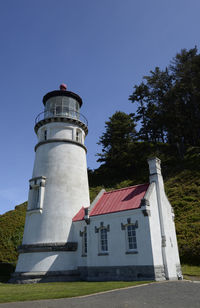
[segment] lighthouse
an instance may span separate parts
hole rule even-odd
[[[75,93],[67,90],[66,84],[61,84],[60,89],[47,93],[43,98],[44,110],[36,117],[34,129],[38,139],[35,148],[35,159],[32,176],[29,182],[29,192],[27,212],[22,245],[19,248],[19,256],[15,274],[17,276],[23,275],[42,276],[48,273],[65,273],[69,274],[76,269],[76,255],[77,245],[72,224],[72,219],[81,208],[89,206],[89,194],[87,170],[86,155],[87,150],[84,144],[85,138],[88,132],[88,125],[87,120],[80,112],[82,101],[81,97]]]

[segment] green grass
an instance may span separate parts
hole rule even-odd
[[[100,292],[105,291],[128,287],[143,284],[148,282],[140,281],[135,282],[113,281],[107,282],[68,282],[50,283],[28,284],[14,285],[16,284],[6,284],[0,283],[0,303],[20,301],[34,300],[49,299],[63,298],[81,296]]]
[[[182,266],[182,271],[183,275],[194,276],[200,276],[200,266],[195,266],[184,264]]]

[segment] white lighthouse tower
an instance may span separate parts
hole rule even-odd
[[[86,148],[84,144],[85,137],[88,131],[86,118],[80,114],[80,108],[82,104],[82,99],[76,94],[67,90],[65,84],[61,84],[60,90],[53,91],[48,93],[43,97],[44,111],[37,116],[35,124],[35,132],[38,138],[38,142],[35,147],[35,160],[32,177],[29,182],[29,193],[28,204],[25,227],[24,231],[23,242],[19,249],[20,253],[15,274],[17,276],[32,275],[32,278],[45,275],[48,273],[64,273],[69,274],[76,269],[76,257],[77,243],[74,239],[72,223],[72,219],[82,206],[89,207],[89,195],[86,156]]]

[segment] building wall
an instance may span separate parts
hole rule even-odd
[[[150,212],[149,219],[150,233],[152,249],[153,257],[153,262],[155,266],[159,266],[162,265],[163,267],[162,248],[162,242],[160,224],[157,199],[156,191],[156,187],[155,183],[151,183],[151,193],[148,199],[149,203],[149,207],[148,207]]]
[[[87,174],[85,150],[81,147],[75,144],[61,143],[46,143],[37,148],[34,168],[33,173],[33,178],[39,176],[45,176],[46,178],[43,206],[42,212],[27,213],[24,236],[23,240],[23,244],[39,243],[46,242],[63,242],[70,241],[70,230],[72,218],[79,210],[83,206],[88,206],[89,204],[88,181]]]
[[[83,232],[85,227],[87,227],[88,241],[88,252],[87,257],[81,257],[82,253],[82,239],[79,235],[78,242],[78,266],[83,267],[87,267],[87,276],[94,275],[96,270],[97,280],[100,278],[97,274],[98,270],[103,281],[107,277],[115,279],[117,271],[121,271],[121,276],[118,274],[118,278],[122,277],[126,270],[132,272],[132,279],[136,272],[138,274],[133,278],[137,280],[137,275],[145,275],[146,272],[149,279],[152,274],[152,267],[154,270],[154,277],[156,280],[171,279],[177,279],[180,268],[180,264],[173,216],[173,211],[164,191],[164,187],[160,187],[161,205],[163,209],[162,213],[159,212],[158,196],[157,195],[158,189],[156,185],[156,181],[152,181],[149,190],[145,196],[147,202],[137,210],[124,211],[105,215],[94,216],[90,217],[90,224],[88,225],[83,221],[74,223],[75,229],[75,233]],[[129,218],[133,224],[137,221],[138,227],[136,230],[137,238],[137,251],[131,254],[127,254],[126,240],[126,230],[121,230],[121,224],[126,225]],[[108,237],[108,254],[104,255],[99,254],[99,233],[95,233],[95,228],[99,228],[102,223],[105,227],[109,226]],[[165,239],[162,238],[161,226],[162,222],[164,225]],[[161,220],[160,215],[162,214],[164,218]]]
[[[81,127],[77,127],[77,125],[71,123],[53,122],[51,123],[49,123],[39,128],[37,134],[38,138],[38,142],[44,141],[45,135],[45,131],[47,131],[46,135],[47,139],[53,139],[57,138],[64,139],[72,140],[76,141],[76,135],[77,129],[80,133],[81,131],[81,137],[79,141],[83,144],[84,144],[85,137],[85,133],[83,129]]]
[[[163,216],[164,217],[163,222],[165,233],[165,248],[164,246],[165,251],[167,267],[168,274],[168,278],[171,279],[177,279],[177,275],[181,276],[180,266],[180,262],[178,248],[176,235],[174,219],[174,214],[171,206],[164,192],[163,192],[162,196]]]
[[[165,192],[163,179],[162,177],[160,164],[161,162],[158,158],[149,159],[150,177],[150,183],[155,183],[156,190],[157,206],[159,214],[159,218],[161,235],[161,242],[163,263],[164,265],[166,277],[168,279],[174,279],[181,278],[180,262],[176,236],[173,211],[170,203],[169,202]]]
[[[45,274],[46,272],[57,271],[61,271],[74,270],[77,268],[76,259],[76,252],[38,252],[36,253],[21,253],[19,256],[17,266],[16,268],[16,272],[42,272]]]
[[[86,225],[85,221],[74,222],[75,229],[75,233],[80,235],[80,231],[83,232],[85,227],[87,227],[88,241],[88,251],[87,256],[82,257],[82,237],[79,235],[78,240],[77,260],[79,269],[83,271],[88,280],[121,280],[146,279],[144,278],[153,279],[157,279],[155,275],[154,258],[153,260],[151,241],[151,235],[149,227],[149,217],[144,215],[141,207],[140,209],[125,211],[104,215],[94,216],[90,217],[90,224]],[[127,223],[127,219],[130,219],[131,223],[139,225],[136,229],[137,249],[131,252],[127,250],[127,230],[122,230],[121,224],[126,225]],[[104,255],[100,253],[99,247],[100,239],[100,233],[96,233],[95,229],[100,227],[102,222],[105,227],[109,226],[108,237],[108,254]],[[158,269],[158,276],[163,270],[162,263],[157,262],[156,266]]]
[[[36,147],[35,159],[29,195],[28,208],[25,225],[23,241],[23,245],[33,245],[49,243],[63,244],[67,242],[73,242],[74,240],[72,221],[73,216],[79,211],[82,206],[90,206],[86,157],[86,150],[84,146],[85,133],[81,127],[71,124],[56,122],[51,122],[38,129],[38,140],[39,144]],[[42,252],[21,253],[18,260],[17,271],[39,271],[70,270],[76,268],[76,253],[72,251]],[[32,204],[37,197],[32,198],[36,191],[34,184],[38,184],[39,197],[41,201],[38,207],[34,208]]]

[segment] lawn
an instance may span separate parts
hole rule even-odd
[[[200,276],[200,266],[195,266],[184,264],[181,266],[183,275],[194,276]]]
[[[110,281],[108,282],[67,282],[49,283],[27,284],[10,284],[0,283],[0,303],[6,302],[23,301],[30,300],[51,299],[62,298],[73,297],[91,294],[115,289],[128,287],[143,284],[148,282],[140,281],[125,282],[123,281]],[[200,276],[200,266],[182,265],[182,269],[183,275],[188,276]]]
[[[50,299],[63,298],[79,296],[111,290],[121,288],[127,287],[134,286],[141,284],[148,283],[143,281],[132,282],[116,281],[111,281],[107,282],[69,282],[49,283],[27,284],[16,285],[14,284],[8,284],[0,283],[0,303],[31,300]]]

